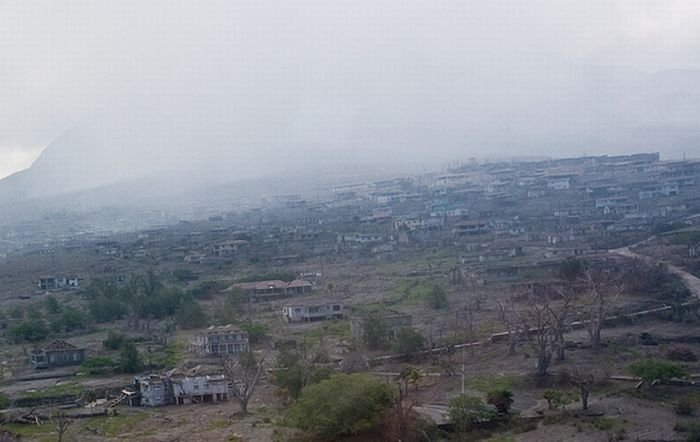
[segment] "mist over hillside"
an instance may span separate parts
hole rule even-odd
[[[85,205],[126,204],[169,197],[168,206],[190,203],[184,195],[233,183],[242,183],[228,195],[256,193],[245,180],[279,181],[284,189],[296,182],[342,182],[357,174],[405,173],[437,169],[452,160],[527,155],[559,156],[657,150],[670,159],[685,153],[692,157],[700,148],[700,131],[694,118],[700,114],[700,72],[691,70],[646,74],[630,69],[557,64],[541,77],[524,68],[492,73],[482,66],[480,77],[475,70],[446,65],[416,66],[411,71],[382,70],[373,65],[357,73],[352,85],[343,84],[343,76],[327,72],[321,85],[308,82],[281,97],[268,97],[269,107],[257,106],[246,111],[231,109],[209,119],[212,108],[208,106],[184,112],[187,103],[176,103],[177,112],[164,115],[136,105],[136,111],[109,112],[68,130],[47,147],[29,169],[0,180],[0,203],[9,204],[91,190]],[[222,104],[233,97],[223,96],[215,100]]]

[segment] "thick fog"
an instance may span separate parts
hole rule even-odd
[[[390,169],[436,167],[448,160],[533,155],[556,156],[660,150],[665,156],[700,155],[700,70],[700,15],[700,6],[694,1],[375,1],[59,1],[0,1],[0,177],[28,166],[44,147],[58,140],[36,164],[64,171],[62,182],[66,189],[102,184],[145,175],[180,174],[208,182],[347,167],[352,164]]]

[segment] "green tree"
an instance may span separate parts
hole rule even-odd
[[[104,347],[110,350],[119,350],[126,342],[127,344],[127,339],[125,335],[121,333],[114,330],[109,330],[107,338],[103,342]]]
[[[15,342],[36,342],[44,340],[49,336],[49,330],[45,322],[40,319],[28,319],[9,328],[8,335],[11,340]]]
[[[121,372],[128,373],[137,373],[143,368],[143,364],[141,356],[135,345],[131,342],[127,342],[122,348],[119,359],[119,368]]]
[[[447,296],[445,289],[441,286],[435,285],[431,289],[426,296],[426,302],[431,308],[436,309],[443,309],[448,307],[448,303]]]
[[[175,319],[178,325],[179,326],[184,329],[191,329],[205,326],[208,322],[208,318],[206,314],[199,303],[191,299],[180,304],[176,312]]]
[[[248,333],[249,341],[252,344],[260,344],[267,336],[268,331],[267,327],[263,324],[259,323],[245,322],[240,325],[240,329]]]
[[[303,389],[299,400],[289,409],[288,416],[292,424],[303,430],[312,432],[324,437],[331,438],[353,434],[373,428],[377,424],[382,412],[390,406],[392,401],[392,391],[390,387],[370,376],[363,374],[337,374],[316,384],[310,385]]]
[[[52,327],[55,331],[59,331],[63,330],[69,332],[79,329],[84,329],[87,325],[87,320],[86,316],[82,311],[72,307],[65,307],[57,320],[52,323]]]
[[[480,426],[488,423],[497,418],[497,411],[482,402],[481,398],[469,396],[463,394],[451,400],[448,409],[448,421],[454,425],[458,432],[464,432],[470,431]]]
[[[369,349],[374,350],[384,348],[386,347],[388,335],[388,329],[385,321],[380,313],[375,312],[370,314],[363,320],[363,340]]]
[[[98,296],[98,297],[91,299],[88,304],[88,310],[93,320],[99,323],[109,322],[123,318],[126,314],[128,310],[125,304],[116,299],[108,298],[104,296]]]
[[[311,349],[305,344],[294,345],[290,348],[283,348],[280,352],[276,359],[277,363],[277,370],[275,370],[273,379],[275,384],[286,390],[292,398],[297,399],[301,393],[302,389],[309,385],[319,382],[330,377],[332,370],[328,365],[330,361],[327,352],[322,349]]]
[[[424,346],[424,338],[413,328],[408,327],[406,328],[402,328],[397,334],[397,338],[393,348],[395,352],[406,355],[411,355],[411,354],[421,350]]]
[[[665,381],[674,378],[682,378],[688,375],[685,368],[679,364],[652,359],[645,359],[635,362],[629,366],[629,372],[633,375],[638,377],[651,386],[657,381]]]
[[[61,312],[61,306],[56,297],[52,295],[48,295],[44,300],[44,307],[47,313],[52,314],[57,314]]]

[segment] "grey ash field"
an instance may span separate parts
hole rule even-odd
[[[88,220],[77,226],[66,213],[46,213],[40,221],[7,224],[0,245],[0,378],[0,431],[6,440],[224,440],[432,440],[698,440],[700,324],[700,183],[700,161],[661,161],[656,153],[527,162],[468,164],[440,173],[340,185],[308,195],[276,195],[234,212],[210,207],[194,218],[138,230],[105,231]],[[57,355],[51,368],[32,368],[30,356],[45,347],[86,350],[84,360],[63,360]],[[188,390],[187,381],[223,375],[227,378],[225,398]],[[146,407],[142,401],[154,393],[141,387],[147,378],[163,384],[163,406]],[[218,338],[221,329],[237,338]],[[202,347],[204,335],[218,336]]]

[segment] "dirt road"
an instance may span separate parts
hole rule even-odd
[[[697,277],[677,266],[671,264],[665,261],[658,261],[648,256],[642,255],[632,251],[630,246],[609,250],[609,253],[615,254],[629,258],[641,260],[646,263],[653,265],[658,264],[662,264],[667,268],[669,272],[680,277],[693,296],[700,299],[700,278]]]

